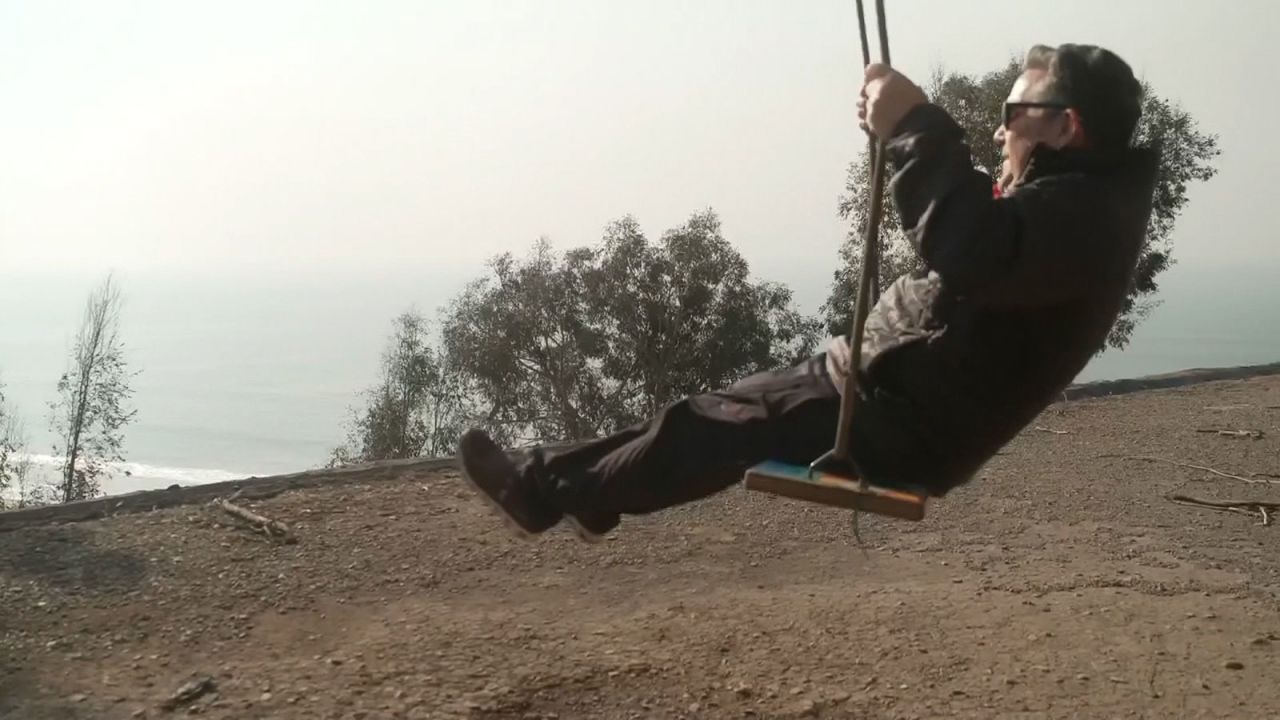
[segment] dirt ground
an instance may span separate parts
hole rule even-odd
[[[1262,718],[1280,715],[1280,527],[1261,525],[1261,516],[1176,505],[1166,495],[1280,501],[1280,377],[1202,385],[1056,406],[988,466],[978,481],[933,504],[920,524],[863,517],[864,554],[853,544],[849,513],[733,489],[707,502],[625,522],[616,537],[592,547],[560,529],[532,544],[514,539],[452,472],[284,494],[251,507],[296,528],[298,543],[273,545],[208,505],[0,533],[0,716],[7,718],[151,718],[193,714],[214,718],[938,718]],[[184,681],[208,677],[215,689],[172,712],[159,707]],[[1260,440],[1202,430],[1263,430]],[[1161,461],[1200,464],[1236,478]]]

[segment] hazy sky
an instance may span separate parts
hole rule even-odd
[[[860,66],[853,2],[531,0],[527,2],[433,1],[76,2],[0,0],[0,273],[32,274],[58,267],[126,272],[456,268],[475,276],[486,257],[505,250],[524,252],[540,234],[562,247],[594,242],[608,221],[632,213],[653,238],[708,205],[720,212],[727,237],[745,253],[757,274],[789,282],[826,276],[844,230],[834,212],[848,163],[864,145],[853,116]],[[1280,218],[1280,203],[1271,200],[1280,153],[1273,126],[1278,102],[1263,87],[1274,59],[1274,3],[1110,0],[984,3],[889,0],[894,65],[921,80],[938,64],[973,73],[991,69],[1032,43],[1093,42],[1115,49],[1163,94],[1183,103],[1223,144],[1219,178],[1192,191],[1192,205],[1179,225],[1177,255],[1184,264],[1235,264],[1280,259],[1272,229]]]

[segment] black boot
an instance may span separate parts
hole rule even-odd
[[[535,449],[520,469],[552,504],[561,509],[566,520],[581,540],[590,543],[600,542],[609,533],[620,525],[620,515],[615,512],[608,512],[576,506],[577,494],[572,491],[572,480],[557,475],[547,466],[547,451],[543,449]]]
[[[542,533],[558,524],[565,515],[544,497],[532,476],[520,471],[504,450],[500,447],[482,430],[472,429],[463,434],[460,443],[461,463],[464,477],[504,519],[510,528],[520,536],[526,538]]]

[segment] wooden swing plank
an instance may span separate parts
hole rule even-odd
[[[785,463],[778,461],[766,461],[751,468],[745,473],[744,482],[746,489],[833,506],[846,508],[908,520],[923,520],[927,495],[871,485],[860,487],[857,480],[819,471],[811,473],[808,466]]]

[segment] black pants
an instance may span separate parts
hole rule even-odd
[[[651,421],[564,451],[536,451],[527,467],[555,503],[564,510],[612,514],[644,514],[710,496],[739,482],[747,468],[769,458],[806,465],[834,447],[841,398],[826,369],[825,356],[820,354],[792,368],[755,374],[722,391],[692,396],[670,404]]]

